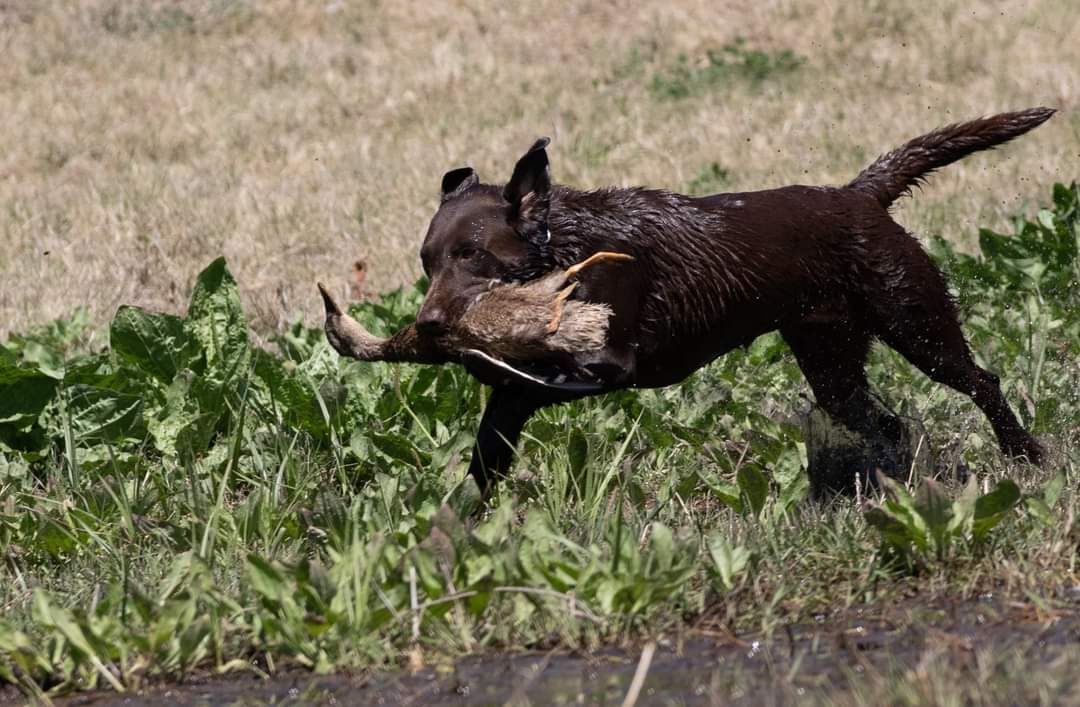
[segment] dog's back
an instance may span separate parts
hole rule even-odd
[[[991,421],[1003,452],[1039,463],[1044,450],[1019,423],[1001,393],[997,377],[974,363],[943,276],[917,241],[889,216],[889,206],[934,170],[977,151],[991,148],[1033,129],[1053,115],[1052,109],[1034,108],[945,127],[919,137],[877,159],[848,184],[841,187],[792,186],[763,191],[696,198],[648,189],[613,189],[584,193],[562,188],[553,189],[550,213],[555,253],[562,247],[576,259],[599,249],[632,253],[634,276],[602,277],[583,283],[590,298],[613,303],[613,328],[630,332],[626,339],[611,346],[608,356],[633,374],[619,383],[653,388],[678,382],[712,359],[769,331],[778,329],[792,350],[819,404],[835,419],[853,430],[870,432],[879,416],[863,369],[870,345],[875,338],[890,346],[934,380],[969,395]],[[886,438],[899,442],[899,422],[881,421]]]
[[[1036,108],[945,127],[914,139],[876,160],[844,187],[791,186],[754,192],[721,194],[697,198],[649,189],[612,189],[586,193],[558,188],[554,191],[552,228],[557,232],[572,231],[580,242],[574,258],[591,249],[621,249],[635,254],[642,266],[636,336],[638,386],[661,386],[676,382],[712,359],[765,333],[799,321],[840,317],[858,329],[920,298],[916,291],[939,293],[941,316],[955,316],[942,277],[916,240],[890,218],[887,208],[932,171],[979,150],[991,148],[1038,126],[1054,113],[1052,109]]]

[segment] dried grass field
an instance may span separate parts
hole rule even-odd
[[[1069,0],[1025,2],[697,2],[458,2],[426,4],[379,2],[21,0],[0,4],[0,230],[0,336],[86,306],[102,322],[124,301],[174,312],[182,308],[198,269],[223,253],[243,285],[244,301],[262,332],[318,311],[313,280],[348,283],[354,259],[365,259],[373,292],[411,282],[420,274],[416,254],[444,171],[467,163],[498,184],[534,136],[551,135],[554,179],[580,187],[641,184],[679,190],[748,190],[792,183],[835,184],[848,180],[874,156],[938,125],[1008,109],[1047,104],[1063,111],[1053,122],[1015,144],[950,167],[898,212],[911,230],[969,243],[977,226],[999,227],[1077,163],[1080,131],[1080,8]],[[751,71],[710,71],[710,54],[731,60],[733,45],[754,53]]]

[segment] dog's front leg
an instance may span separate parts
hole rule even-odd
[[[484,503],[488,502],[497,482],[509,472],[520,434],[525,424],[535,411],[545,406],[576,400],[601,392],[593,390],[536,390],[513,385],[495,385],[484,411],[477,434],[469,469],[469,473],[477,483]]]
[[[536,410],[546,403],[537,399],[534,395],[513,386],[494,386],[482,416],[468,472],[474,478],[485,504],[493,491],[495,484],[509,469],[520,434],[526,422]]]

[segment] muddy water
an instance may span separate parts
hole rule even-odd
[[[787,626],[774,631],[770,639],[751,636],[737,638],[708,631],[693,632],[683,641],[660,642],[652,659],[637,705],[777,704],[844,697],[863,677],[914,668],[972,663],[981,652],[1020,654],[1034,666],[1062,659],[1073,665],[1080,654],[1080,591],[1074,590],[1066,601],[1054,601],[1055,608],[985,597],[981,600],[856,609],[841,617]],[[83,694],[61,702],[70,705],[259,705],[263,704],[388,705],[621,705],[637,668],[641,651],[608,649],[587,655],[549,653],[474,656],[442,669],[428,668],[418,672],[317,676],[301,672],[263,680],[244,674],[152,689],[136,695],[121,696],[110,693]]]

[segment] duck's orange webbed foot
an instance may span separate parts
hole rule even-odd
[[[590,256],[585,260],[570,267],[566,271],[566,278],[574,277],[587,267],[601,262],[622,261],[622,262],[634,260],[633,256],[623,253],[605,251],[601,251]]]

